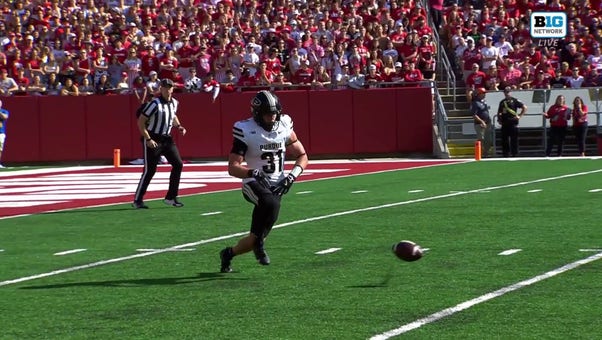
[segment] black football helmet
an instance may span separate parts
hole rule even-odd
[[[251,108],[253,117],[257,124],[263,128],[267,131],[272,131],[276,124],[270,123],[266,123],[263,118],[264,115],[271,115],[276,114],[276,122],[280,121],[281,113],[282,108],[278,97],[271,92],[266,90],[262,90],[257,93],[253,98],[251,102]]]

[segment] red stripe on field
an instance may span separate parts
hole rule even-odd
[[[388,162],[351,161],[335,163],[319,163],[311,164],[301,177],[299,181],[329,178],[392,170],[397,170],[450,163],[450,161],[394,161]],[[142,166],[127,166],[118,168],[109,167],[98,169],[83,169],[63,171],[58,168],[56,172],[48,173],[21,175],[17,174],[0,177],[0,190],[8,193],[1,196],[3,202],[10,202],[11,196],[15,202],[17,195],[22,198],[28,194],[36,194],[35,185],[31,186],[31,192],[23,192],[16,194],[10,193],[8,189],[22,188],[29,188],[24,182],[14,186],[10,182],[38,180],[48,185],[66,175],[75,175],[80,176],[105,174],[116,175],[135,175],[136,181],[138,180],[142,171]],[[65,202],[32,206],[12,207],[6,207],[0,208],[0,217],[5,217],[79,208],[103,205],[127,203],[132,201],[133,192],[125,194],[117,193],[108,197],[92,199],[71,199]],[[190,181],[196,183],[199,187],[180,189],[180,196],[184,196],[205,193],[236,189],[241,187],[240,181],[232,182],[229,177],[225,182],[203,181],[212,178],[190,178],[186,175],[196,171],[208,172],[225,173],[222,178],[227,177],[227,166],[189,164],[185,164],[182,176],[182,182]],[[148,191],[145,197],[146,200],[158,199],[163,198],[167,189],[166,183],[161,190]],[[171,166],[159,166],[157,173],[169,173]],[[95,184],[91,178],[89,184]],[[94,193],[94,189],[90,189],[90,193]],[[337,171],[327,172],[334,169]]]

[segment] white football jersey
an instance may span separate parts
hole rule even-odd
[[[247,145],[247,150],[244,156],[247,166],[251,169],[261,169],[268,178],[272,184],[276,184],[280,179],[284,178],[284,163],[286,151],[286,146],[293,130],[293,122],[289,115],[282,114],[273,131],[268,132],[256,123],[254,119],[252,118],[236,122],[233,128],[233,136]],[[252,180],[250,177],[242,180],[245,183]]]

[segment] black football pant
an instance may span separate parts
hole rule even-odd
[[[510,156],[514,157],[518,155],[518,126],[513,124],[503,124],[501,128],[502,148],[504,158]]]
[[[266,188],[254,180],[243,185],[243,195],[245,199],[254,205],[252,216],[251,231],[257,238],[260,244],[267,235],[268,235],[278,218],[280,209],[281,196],[273,194],[270,189]]]
[[[565,127],[551,126],[548,131],[548,139],[546,149],[546,156],[550,158],[554,145],[557,145],[557,156],[561,156],[563,151],[564,144],[566,133],[567,128]]]
[[[161,155],[165,156],[172,168],[170,175],[168,192],[165,197],[167,199],[173,199],[178,196],[179,184],[183,167],[183,163],[178,150],[171,136],[153,135],[151,133],[151,137],[158,145],[155,149],[147,147],[146,142],[142,141],[143,145],[144,163],[144,169],[135,194],[135,201],[142,202],[148,187],[156,171]]]
[[[582,154],[585,152],[585,145],[587,134],[588,125],[586,122],[585,124],[578,126],[573,126],[573,128],[575,135],[578,147],[579,153]]]

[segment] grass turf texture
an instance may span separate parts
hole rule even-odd
[[[259,267],[251,253],[234,259],[232,274],[219,274],[218,250],[237,241],[238,237],[193,246],[195,251],[169,252],[0,287],[2,305],[0,338],[79,338],[328,339],[364,339],[498,289],[563,266],[593,254],[578,251],[582,248],[602,248],[600,228],[602,192],[587,192],[602,187],[601,172],[591,174],[441,198],[325,218],[274,229],[265,243],[273,264]],[[0,281],[8,280],[134,254],[136,248],[163,248],[247,231],[251,206],[242,200],[240,190],[182,198],[186,205],[183,209],[168,208],[159,201],[149,202],[150,210],[134,211],[127,205],[82,209],[0,220]],[[474,190],[602,169],[600,160],[512,161],[508,162],[478,162],[297,183],[285,198],[278,224],[380,205],[448,195],[452,192]],[[497,298],[405,334],[414,339],[598,338],[602,322],[599,316],[602,262],[597,261]],[[431,249],[419,262],[401,263],[390,251],[392,243],[407,238]],[[89,251],[65,256],[51,256],[56,252],[84,247]],[[511,256],[496,255],[501,251],[515,247],[523,250]],[[318,251],[335,247],[343,249],[327,255],[314,255]],[[219,214],[201,217],[201,213],[223,211]],[[314,191],[310,194],[294,195],[298,191]],[[350,194],[359,189],[366,193]]]

